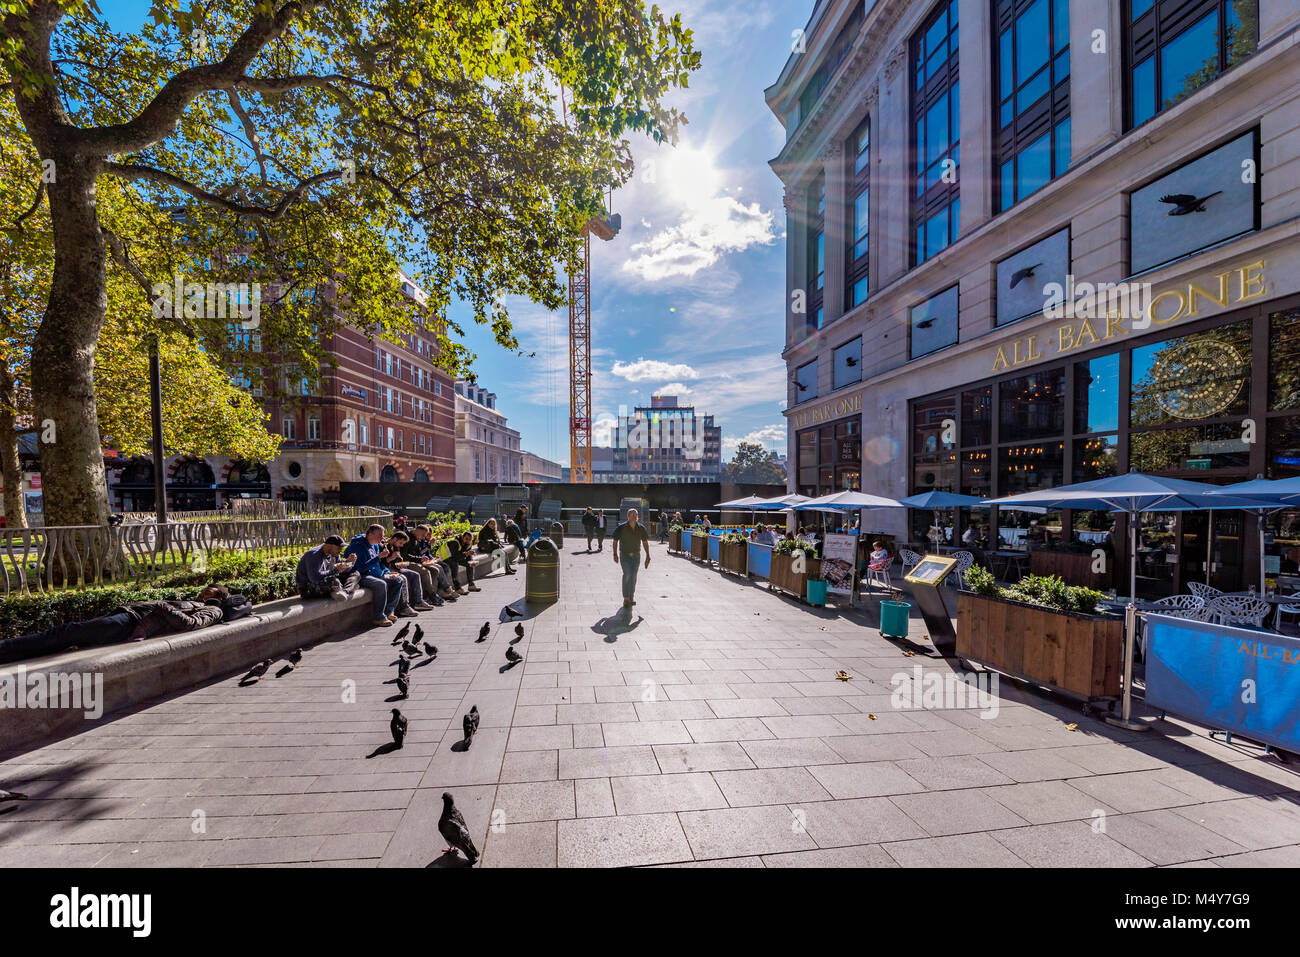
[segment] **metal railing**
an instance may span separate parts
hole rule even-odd
[[[0,596],[127,582],[144,583],[164,573],[189,568],[197,560],[207,561],[217,554],[241,554],[267,558],[297,556],[333,533],[347,538],[364,532],[371,523],[387,524],[392,513],[377,508],[315,505],[279,502],[253,508],[179,513],[163,529],[139,513],[126,516],[120,526],[62,526],[4,530],[0,535]]]

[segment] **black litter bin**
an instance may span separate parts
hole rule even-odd
[[[564,529],[563,524],[559,521],[554,521],[551,526],[550,538],[558,550],[563,548],[563,533]]]
[[[548,539],[540,538],[529,547],[526,575],[526,603],[552,603],[558,600],[558,548]]]

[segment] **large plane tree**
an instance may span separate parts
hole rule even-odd
[[[103,524],[107,506],[94,383],[96,345],[106,322],[110,270],[120,270],[139,287],[141,317],[114,318],[183,333],[216,352],[231,344],[241,325],[201,296],[197,308],[159,308],[160,291],[181,282],[262,283],[258,357],[248,357],[250,374],[270,356],[292,381],[318,373],[325,338],[341,322],[357,323],[377,335],[400,336],[418,321],[399,292],[395,276],[404,268],[429,296],[422,314],[439,317],[453,299],[462,299],[505,349],[519,348],[502,297],[519,295],[554,309],[564,305],[563,268],[573,259],[581,223],[602,209],[602,196],[630,176],[629,131],[671,141],[684,118],[664,100],[700,64],[689,29],[639,0],[212,0],[182,9],[179,0],[154,0],[150,20],[135,34],[115,30],[92,0],[0,0],[0,97],[10,98],[40,165],[30,172],[31,203],[5,230],[20,229],[36,209],[48,218],[53,259],[48,298],[29,350],[33,418],[54,425],[41,452],[47,525]],[[454,337],[463,330],[439,323],[440,363],[453,372],[465,372],[474,357]],[[111,210],[98,197],[109,185],[116,191]]]

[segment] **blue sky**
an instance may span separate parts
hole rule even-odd
[[[779,453],[785,449],[785,373],[780,354],[784,344],[785,226],[781,184],[766,163],[783,144],[783,130],[763,101],[763,90],[774,81],[789,55],[792,31],[805,27],[812,3],[771,0],[671,0],[661,5],[668,15],[679,11],[702,53],[702,68],[690,77],[690,88],[674,92],[670,101],[689,117],[675,148],[637,137],[631,140],[637,170],[628,185],[614,194],[613,209],[622,214],[622,232],[609,244],[592,239],[592,311],[593,407],[597,445],[622,405],[648,404],[651,394],[674,391],[723,427],[724,457],[729,459],[739,438],[758,440]],[[550,313],[524,300],[507,300],[523,351],[536,356],[515,356],[494,345],[488,327],[474,325],[466,310],[451,310],[466,331],[466,343],[479,355],[475,368],[480,385],[498,394],[498,407],[521,434],[524,449],[568,465],[568,311]],[[101,7],[116,29],[137,30],[148,12],[148,0],[102,0]]]

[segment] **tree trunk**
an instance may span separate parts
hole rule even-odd
[[[18,397],[14,385],[12,373],[7,361],[0,360],[0,469],[3,473],[5,489],[4,496],[4,516],[6,529],[24,529],[28,527],[25,515],[24,498],[22,488],[22,470],[19,454],[15,411]]]
[[[108,518],[108,500],[93,381],[95,348],[107,309],[106,247],[97,219],[95,180],[99,160],[56,156],[57,180],[49,186],[55,256],[53,276],[47,310],[32,343],[31,368],[34,425],[40,445],[45,525],[106,525]]]

